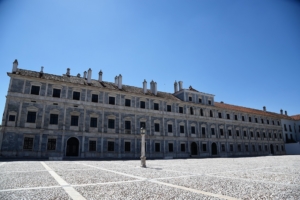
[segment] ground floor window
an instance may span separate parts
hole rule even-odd
[[[233,152],[233,144],[230,144],[230,151]]]
[[[169,149],[169,152],[173,152],[173,143],[169,143],[168,145]]]
[[[185,152],[185,144],[183,142],[181,145],[181,152]]]
[[[108,141],[108,143],[107,150],[110,151],[114,151],[114,142],[112,141]]]
[[[248,152],[248,145],[245,145],[245,151]]]
[[[202,151],[206,152],[207,150],[206,144],[202,144]]]
[[[222,144],[221,147],[222,152],[225,152],[225,144]]]
[[[55,150],[56,148],[56,139],[54,138],[49,138],[48,141],[47,146],[47,150]]]
[[[89,143],[89,151],[96,151],[96,141],[94,140],[90,140]]]
[[[129,142],[125,142],[125,152],[130,152],[131,150],[131,149],[130,146],[131,148],[131,143]]]
[[[238,151],[241,152],[241,146],[242,145],[238,144]]]
[[[155,143],[155,152],[160,152],[160,143]]]
[[[31,137],[26,137],[25,136],[24,141],[23,149],[28,150],[32,150],[33,148],[33,138]]]

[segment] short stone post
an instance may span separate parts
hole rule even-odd
[[[140,130],[141,134],[141,158],[140,156],[141,160],[141,167],[146,168],[146,164],[145,149],[145,129],[143,129],[143,126]]]

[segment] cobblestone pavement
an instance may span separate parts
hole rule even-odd
[[[300,199],[300,156],[266,156],[268,157],[234,158],[192,159],[160,160],[151,160],[147,161],[147,168],[139,168],[140,161],[136,160],[122,161],[14,161],[0,162],[0,200],[27,199],[104,199],[281,199],[292,199],[296,200]]]

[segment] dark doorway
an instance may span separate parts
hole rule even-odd
[[[66,156],[78,156],[79,152],[79,142],[77,138],[73,137],[71,138],[69,138],[67,142]]]
[[[274,154],[274,149],[272,143],[270,146],[271,154]]]
[[[212,143],[212,155],[217,155],[218,154],[217,151],[217,147],[216,143]]]
[[[198,154],[197,151],[198,153],[197,148],[197,144],[194,142],[192,142],[191,145],[191,155],[197,155]]]

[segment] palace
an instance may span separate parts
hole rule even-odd
[[[242,107],[214,101],[214,95],[200,92],[192,87],[185,89],[182,81],[174,82],[174,94],[158,91],[156,82],[151,81],[148,89],[146,79],[139,87],[124,85],[122,81],[122,75],[116,76],[114,82],[103,81],[103,72],[99,72],[98,80],[92,79],[92,72],[90,68],[81,78],[80,74],[73,76],[68,68],[66,74],[60,75],[47,74],[42,67],[40,72],[32,71],[18,68],[18,61],[14,60],[12,72],[8,74],[10,81],[2,122],[2,128],[0,136],[0,156],[15,157],[39,157],[43,158],[52,157],[107,158],[140,158],[141,146],[140,128],[144,128],[146,132],[146,158],[170,158],[203,157],[259,156],[272,154],[277,155],[285,154],[284,140],[281,119],[291,119],[286,115],[268,112],[265,107],[261,110]]]

